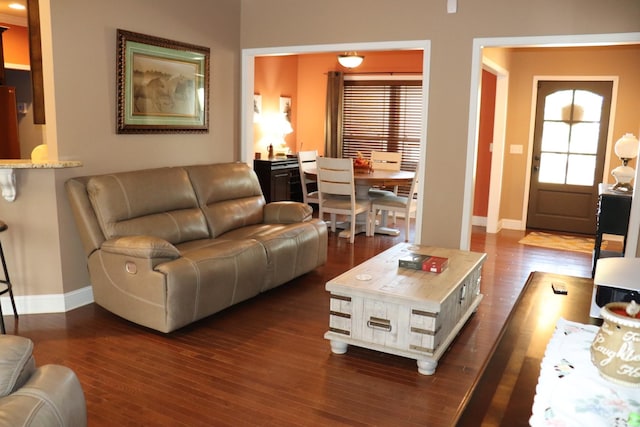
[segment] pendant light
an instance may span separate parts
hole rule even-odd
[[[364,60],[364,56],[356,54],[358,52],[348,52],[338,56],[338,61],[343,67],[348,68],[354,68],[359,66]]]

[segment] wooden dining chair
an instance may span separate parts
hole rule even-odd
[[[411,217],[417,210],[417,202],[416,198],[417,194],[418,170],[416,170],[414,177],[411,183],[410,190],[407,196],[390,195],[372,198],[371,203],[370,217],[367,222],[369,226],[367,234],[372,236],[375,232],[375,228],[378,212],[390,212],[394,213],[394,223],[395,221],[395,213],[400,212],[404,214],[405,222],[405,242],[408,242],[410,230]]]
[[[401,170],[401,165],[402,153],[378,151],[371,151],[371,162],[373,170],[386,170],[397,171]],[[382,188],[374,187],[369,190],[369,197],[380,197],[384,196],[397,195],[398,186],[394,186],[392,190]]]
[[[373,170],[386,170],[397,171],[401,170],[402,153],[381,151],[371,151],[371,161]],[[369,197],[374,198],[389,196],[397,196],[398,192],[398,186],[395,186],[390,189],[382,187],[372,187],[368,193]],[[396,216],[394,212],[393,217],[393,223],[396,224]]]
[[[355,186],[353,164],[352,159],[317,157],[317,168],[319,205],[319,218],[323,220],[325,214],[331,214],[331,228],[332,232],[336,232],[336,219],[337,215],[347,215],[350,219],[350,243],[354,243],[357,215],[365,213],[365,217],[367,230],[369,230],[368,222],[370,217],[370,201],[357,199],[355,195]]]
[[[310,169],[314,169],[317,167],[316,160],[318,154],[317,150],[310,150],[308,151],[302,151],[298,152],[298,162],[300,175],[300,179],[302,186],[303,202],[309,204],[319,204],[319,201],[317,187],[317,181],[306,176],[304,173]]]

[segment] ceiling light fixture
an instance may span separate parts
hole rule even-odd
[[[25,10],[26,8],[26,6],[18,3],[10,3],[8,7],[15,10]]]
[[[364,60],[364,56],[356,54],[358,52],[348,52],[342,55],[338,55],[338,61],[343,67],[348,68],[354,68],[359,66]]]

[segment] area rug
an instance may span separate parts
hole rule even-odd
[[[535,231],[529,233],[518,242],[521,244],[546,248],[586,253],[592,253],[595,243],[595,238],[568,235],[554,234],[543,232]],[[601,250],[606,249],[610,242],[604,240],[601,246]],[[613,242],[614,246],[617,242]]]

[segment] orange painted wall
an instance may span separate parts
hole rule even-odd
[[[255,70],[254,93],[261,95],[261,109],[263,117],[278,113],[280,108],[280,96],[291,97],[291,121],[293,132],[285,136],[285,141],[292,152],[296,151],[296,141],[298,129],[297,120],[298,103],[297,88],[298,60],[297,56],[274,56],[270,57],[256,57],[255,62]],[[262,153],[262,158],[266,158],[268,142],[263,141],[264,134],[259,123],[254,123],[254,151]]]
[[[353,70],[344,69],[337,63],[337,54],[331,53],[273,57],[257,57],[255,63],[255,92],[262,95],[263,112],[278,108],[280,95],[292,94],[292,124],[295,131],[285,139],[292,152],[304,150],[317,150],[321,156],[324,152],[324,134],[326,83],[328,71],[342,71],[346,74],[377,73],[422,73],[423,51],[388,51],[386,52],[364,52],[365,59],[362,65]],[[262,153],[266,153],[266,147],[261,147],[259,143],[262,134],[255,126],[254,131],[254,148]],[[296,89],[291,89],[293,83]]]
[[[493,141],[493,128],[495,113],[495,100],[497,77],[484,69],[482,73],[480,115],[479,126],[478,147],[474,196],[474,203],[473,216],[487,217],[490,181],[491,159],[491,145]]]
[[[9,28],[2,34],[4,51],[4,59],[5,63],[23,65],[27,66],[30,64],[29,57],[29,47],[28,28],[0,22],[0,26],[7,27]]]

